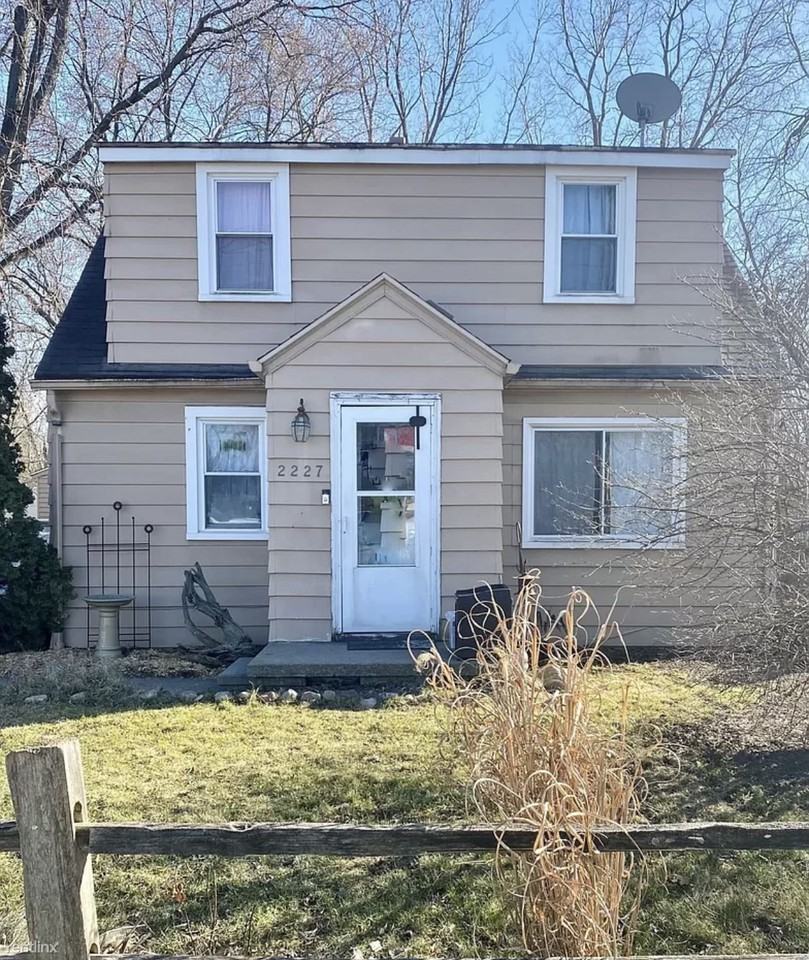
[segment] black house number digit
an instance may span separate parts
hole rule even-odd
[[[282,463],[277,465],[277,477],[282,478],[320,478],[323,472],[324,464],[286,464]]]

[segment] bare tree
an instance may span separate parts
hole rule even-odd
[[[644,30],[645,5],[629,0],[560,0],[557,27],[564,53],[557,59],[553,73],[561,99],[572,109],[571,118],[586,135],[587,142],[597,146],[618,142],[621,122],[614,107],[614,92],[620,79],[632,72],[636,61],[636,49]]]
[[[708,291],[708,297],[724,317],[725,352],[733,364],[719,382],[690,385],[687,389],[664,392],[662,398],[683,410],[688,426],[686,465],[674,490],[677,511],[669,512],[661,500],[654,504],[660,518],[668,518],[643,552],[625,560],[646,584],[653,584],[659,599],[680,605],[683,619],[681,636],[704,651],[715,651],[724,662],[737,665],[749,678],[761,678],[809,670],[809,641],[805,630],[809,611],[809,256],[809,213],[804,207],[801,230],[796,221],[783,235],[765,220],[765,233],[741,214],[752,254],[743,264],[744,274],[729,254],[723,282]],[[684,549],[660,550],[655,548],[676,543],[682,537]]]
[[[500,71],[499,77],[503,90],[503,105],[499,117],[500,127],[499,138],[503,143],[542,142],[543,134],[552,106],[544,81],[542,66],[544,50],[543,44],[549,21],[549,4],[542,0],[537,0],[529,16],[518,9],[509,40],[505,65]]]
[[[398,135],[406,142],[432,143],[447,136],[463,139],[477,126],[476,105],[481,86],[490,67],[485,49],[498,30],[500,21],[493,21],[493,5],[490,0],[371,0],[369,18],[370,42],[367,47],[353,41],[352,48],[357,58],[362,113],[367,137]]]
[[[265,63],[265,88],[271,72],[278,76],[266,112],[274,121],[267,134],[309,139],[320,130],[328,94],[312,96],[319,67],[300,53],[309,24],[351,16],[359,0],[144,0],[126,0],[111,4],[98,0],[9,0],[0,16],[0,74],[4,82],[0,100],[0,306],[9,319],[16,348],[16,375],[26,376],[63,309],[66,295],[100,226],[101,189],[95,146],[107,139],[172,139],[254,134],[253,116],[260,97],[255,85],[256,64]],[[38,409],[27,409],[28,393],[20,391],[23,421],[37,423]],[[311,69],[310,84],[302,75]]]

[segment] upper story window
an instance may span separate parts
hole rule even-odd
[[[672,419],[658,420],[639,418],[528,418],[524,419],[523,458],[523,546],[676,546],[682,544],[681,515],[678,500],[685,467],[685,421]]]
[[[291,297],[290,243],[288,166],[263,164],[197,164],[197,218],[199,267],[199,299],[231,301],[248,300],[289,301]]]
[[[544,281],[544,302],[605,303],[634,303],[636,196],[636,173],[634,169],[606,169],[584,172],[579,168],[548,168],[546,172]]]

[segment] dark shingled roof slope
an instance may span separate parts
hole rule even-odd
[[[35,373],[34,381],[67,380],[207,380],[256,379],[246,364],[205,364],[107,363],[106,319],[105,238],[101,235],[95,244],[62,316],[56,327]]]

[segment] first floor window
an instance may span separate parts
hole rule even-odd
[[[524,422],[523,538],[525,545],[590,540],[659,543],[671,539],[676,521],[677,484],[683,468],[683,424],[679,421],[653,421],[643,418],[564,421],[527,418]]]
[[[186,408],[186,433],[188,536],[192,538],[231,539],[250,539],[266,535],[266,433],[265,412],[260,408],[192,408]]]

